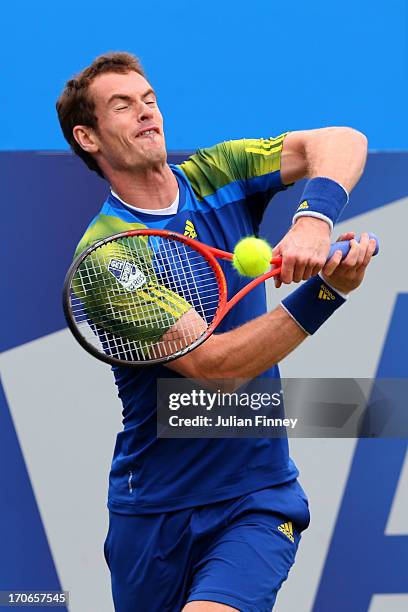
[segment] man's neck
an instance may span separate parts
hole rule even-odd
[[[178,190],[178,185],[177,180],[169,166],[166,164],[159,168],[151,168],[135,173],[113,173],[109,178],[112,189],[123,201],[138,208],[155,209],[160,209],[169,207],[176,198]]]

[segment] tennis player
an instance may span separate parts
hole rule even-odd
[[[112,368],[123,408],[123,431],[118,434],[111,468],[108,502],[110,521],[104,554],[111,572],[113,598],[116,612],[219,612],[230,609],[245,612],[269,612],[294,561],[301,533],[309,524],[308,501],[297,479],[299,472],[289,456],[287,439],[156,439],[156,380],[161,377],[234,378],[279,377],[278,363],[327,320],[345,302],[348,294],[360,285],[376,245],[364,233],[358,245],[351,232],[339,238],[351,241],[350,252],[342,262],[338,251],[325,266],[332,229],[362,173],[366,159],[367,139],[354,129],[337,127],[283,134],[275,138],[242,139],[199,150],[180,166],[168,166],[162,118],[156,96],[137,58],[127,53],[112,53],[99,57],[66,85],[56,105],[65,139],[90,168],[108,181],[111,190],[99,214],[91,222],[77,248],[78,253],[98,239],[122,231],[146,227],[173,230],[230,252],[242,236],[256,234],[265,208],[274,194],[303,177],[309,178],[301,199],[294,208],[293,224],[273,252],[283,257],[282,273],[276,284],[306,281],[270,313],[266,311],[265,287],[258,286],[227,315],[217,333],[192,353],[168,364],[139,369],[116,367]],[[230,269],[225,270],[231,295],[246,282]]]

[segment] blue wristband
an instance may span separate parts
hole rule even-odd
[[[300,216],[310,216],[322,219],[327,222],[332,230],[334,225],[340,216],[348,201],[348,195],[345,189],[338,183],[331,179],[323,177],[316,177],[307,182],[301,198],[300,203],[293,218],[293,224]]]
[[[281,302],[281,305],[303,330],[309,335],[314,334],[317,330],[346,300],[323,280],[320,276],[315,276],[304,283]]]

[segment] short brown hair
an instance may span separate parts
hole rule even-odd
[[[97,172],[99,176],[104,177],[102,172],[92,155],[83,150],[81,146],[77,143],[73,135],[73,128],[77,125],[84,125],[95,129],[97,125],[97,118],[95,114],[95,104],[89,93],[89,88],[93,80],[102,73],[116,73],[125,74],[132,71],[136,72],[145,77],[144,71],[138,58],[128,52],[113,52],[99,56],[85,69],[67,82],[56,104],[59,121],[65,138],[73,150],[86,164],[92,170]]]

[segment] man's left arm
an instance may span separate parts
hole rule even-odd
[[[294,217],[292,227],[274,249],[274,255],[283,257],[282,273],[276,284],[295,282],[307,279],[315,275],[323,268],[329,251],[331,231],[337,219],[348,200],[348,195],[362,175],[367,155],[367,139],[363,134],[351,128],[343,127],[332,127],[313,130],[292,132],[284,139],[281,157],[281,179],[284,184],[290,184],[302,178],[309,178]]]

